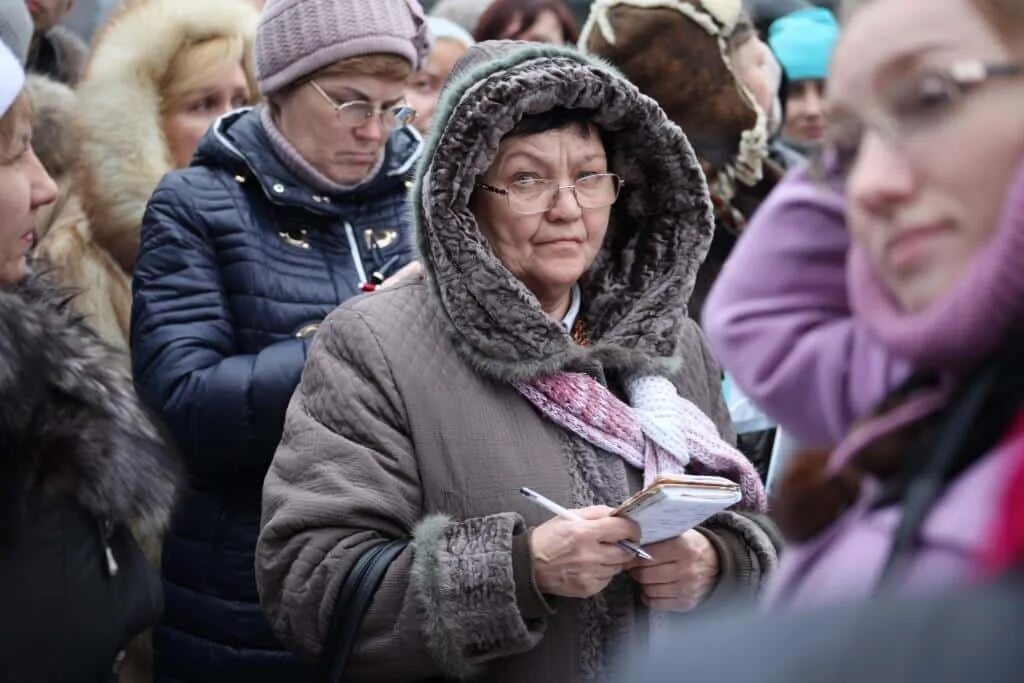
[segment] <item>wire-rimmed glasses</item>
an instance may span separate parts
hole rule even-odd
[[[611,206],[617,199],[624,182],[616,173],[601,173],[587,175],[579,178],[574,185],[560,186],[556,180],[544,178],[530,178],[514,181],[504,188],[497,187],[483,183],[476,183],[477,188],[505,197],[509,207],[513,212],[524,215],[540,214],[548,211],[554,207],[561,190],[571,190],[579,206],[584,209],[596,209]]]
[[[367,101],[360,100],[338,103],[315,81],[310,80],[310,84],[330,105],[334,110],[337,119],[343,126],[355,128],[364,125],[377,116],[384,130],[389,132],[406,125],[414,120],[416,113],[414,109],[404,103],[389,107],[377,107]]]

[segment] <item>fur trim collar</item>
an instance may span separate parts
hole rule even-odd
[[[38,485],[69,494],[100,520],[130,524],[141,533],[156,533],[166,527],[180,477],[179,465],[136,395],[124,363],[83,324],[66,313],[68,298],[36,277],[14,291],[0,291],[0,530],[13,529],[23,500]]]
[[[574,50],[494,40],[471,48],[454,70],[439,102],[437,122],[418,172],[414,201],[422,256],[441,307],[452,328],[458,349],[483,373],[501,380],[523,380],[560,369],[593,369],[595,362],[607,370],[636,371],[675,355],[698,266],[706,254],[713,228],[708,190],[698,162],[683,132],[668,120],[662,110],[611,67]],[[607,132],[611,168],[625,178],[626,186],[613,211],[607,239],[591,270],[581,283],[592,347],[574,345],[562,324],[545,316],[535,296],[502,265],[483,236],[468,206],[476,179],[490,166],[502,137],[525,115],[541,113],[557,107],[596,109],[594,122]]]
[[[78,103],[76,122],[80,141],[78,185],[94,236],[129,273],[133,267],[139,244],[139,230],[146,204],[162,176],[173,168],[161,126],[159,82],[175,55],[188,43],[223,35],[245,36],[247,60],[245,65],[252,92],[256,93],[251,56],[258,14],[251,6],[237,0],[151,0],[128,6],[115,16],[99,35],[85,75],[77,89]]]

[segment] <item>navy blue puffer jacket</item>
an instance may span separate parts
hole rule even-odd
[[[301,681],[298,662],[275,642],[261,613],[254,576],[254,550],[258,533],[262,481],[280,438],[286,406],[297,384],[315,326],[340,303],[359,293],[361,284],[376,270],[387,276],[412,258],[411,223],[406,201],[408,174],[420,152],[421,139],[409,129],[399,129],[389,139],[384,165],[372,180],[343,195],[324,196],[307,187],[275,156],[256,111],[232,113],[218,121],[202,141],[190,168],[167,174],[152,196],[143,221],[140,252],[134,272],[131,346],[134,377],[142,396],[169,424],[188,467],[191,485],[164,545],[165,614],[156,632],[158,681]]]

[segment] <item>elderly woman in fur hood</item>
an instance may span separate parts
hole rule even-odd
[[[472,678],[489,681],[583,681],[602,676],[615,642],[645,628],[651,614],[690,610],[713,596],[756,587],[777,560],[773,536],[755,515],[731,510],[676,538],[647,547],[656,560],[642,563],[614,543],[638,537],[633,522],[608,516],[611,508],[660,474],[687,471],[723,474],[743,485],[743,511],[761,510],[765,499],[755,470],[728,442],[734,437],[719,391],[719,372],[684,307],[712,233],[711,208],[703,175],[685,136],[654,103],[608,66],[562,48],[498,41],[476,45],[457,63],[440,102],[430,143],[420,168],[414,205],[427,277],[345,303],[322,326],[288,412],[284,434],[265,482],[263,524],[256,561],[262,601],[279,636],[310,656],[332,648],[325,642],[339,585],[358,558],[385,538],[411,541],[390,566],[361,629],[350,671],[354,681]],[[583,522],[554,519],[519,495],[520,486],[530,486],[584,516]]]
[[[24,78],[20,66],[4,45],[0,45],[0,374],[0,587],[0,612],[7,616],[0,631],[0,668],[6,681],[113,681],[129,641],[157,619],[162,605],[159,578],[146,560],[128,528],[156,536],[167,523],[179,471],[157,429],[135,395],[131,380],[113,351],[67,307],[67,296],[30,271],[26,257],[33,245],[36,214],[56,197],[56,188],[32,150],[32,107],[22,88]]]
[[[108,343],[127,351],[132,298],[131,278],[139,246],[139,233],[146,204],[164,173],[188,165],[202,135],[219,115],[253,102],[256,94],[250,53],[258,14],[244,0],[153,0],[126,4],[99,33],[86,72],[62,120],[76,132],[62,156],[54,149],[54,163],[61,163],[66,173],[57,207],[41,226],[40,254],[51,263],[64,286],[78,293],[72,306]],[[45,112],[61,112],[68,98],[55,87],[36,84],[34,91],[44,97]],[[58,147],[59,136],[52,136],[50,147]]]

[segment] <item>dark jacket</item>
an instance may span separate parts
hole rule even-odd
[[[134,375],[143,397],[166,419],[184,455],[193,487],[165,542],[164,571],[168,609],[155,637],[159,674],[182,680],[292,680],[294,659],[277,645],[260,611],[253,570],[262,481],[281,434],[286,405],[297,384],[315,328],[335,306],[359,293],[364,273],[395,270],[412,258],[406,195],[406,175],[419,153],[420,139],[406,128],[393,133],[380,173],[361,188],[336,197],[321,196],[306,187],[275,157],[256,111],[231,113],[217,122],[202,142],[190,168],[168,174],[157,188],[146,210],[135,272],[131,343]]]
[[[123,364],[85,325],[64,313],[63,297],[36,279],[14,291],[0,291],[0,614],[6,615],[0,628],[0,678],[12,681],[111,681],[128,641],[158,619],[161,603],[160,579],[144,558],[129,529],[145,534],[157,533],[168,521],[178,478],[178,466],[136,396]]]

